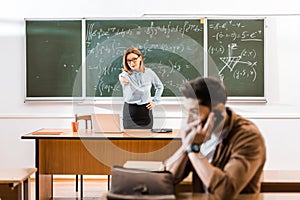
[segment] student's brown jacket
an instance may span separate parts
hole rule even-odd
[[[260,181],[266,159],[266,149],[264,140],[260,132],[254,123],[237,114],[227,107],[227,112],[230,118],[228,131],[224,135],[222,142],[217,146],[213,156],[211,164],[214,166],[213,176],[206,190],[210,193],[214,194],[220,197],[220,199],[230,199],[241,193],[260,193]],[[195,171],[193,174],[193,192],[204,192],[205,190],[201,181]],[[189,162],[185,170],[185,177],[192,169],[191,163]]]

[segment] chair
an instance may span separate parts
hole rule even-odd
[[[88,123],[89,125],[90,123],[90,129],[93,129],[92,124],[92,122],[91,115],[84,115],[78,116],[76,113],[75,116],[75,121],[78,122],[80,120],[84,120],[85,122],[85,129],[89,129]],[[83,175],[80,175],[80,180],[81,180],[80,185],[81,190],[79,191],[81,192],[80,195],[82,199],[83,197]],[[78,177],[79,175],[76,175],[76,192],[78,192],[78,184],[79,180]],[[110,176],[109,174],[108,177],[108,189],[109,191]]]
[[[92,129],[92,126],[91,115],[84,115],[78,116],[76,113],[75,116],[75,121],[78,122],[80,120],[84,120],[85,122],[85,129],[89,129],[88,122],[90,123],[90,129]],[[80,175],[80,188],[81,188],[80,193],[81,198],[83,198],[83,175]],[[78,184],[79,180],[78,177],[79,175],[76,175],[76,192],[78,192]]]

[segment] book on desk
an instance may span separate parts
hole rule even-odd
[[[163,162],[159,161],[138,161],[128,160],[130,161],[126,161],[123,167],[128,168],[134,169],[138,169],[150,171],[160,171],[164,170],[164,166]]]
[[[35,131],[37,132],[33,132],[32,135],[59,135],[63,133],[62,131]]]

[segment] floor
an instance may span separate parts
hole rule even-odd
[[[54,198],[52,199],[65,199],[63,200],[70,199],[80,199],[80,189],[77,193],[75,190],[75,179],[69,178],[67,179],[55,179],[53,184],[54,184],[53,192]],[[84,179],[84,199],[101,199],[103,196],[107,191],[107,179],[103,178],[99,179]],[[31,200],[35,200],[35,182],[31,180]]]

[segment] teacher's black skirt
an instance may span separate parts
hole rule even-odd
[[[140,105],[134,104],[129,104],[125,102],[124,104],[123,111],[123,125],[124,129],[152,129],[153,123],[153,117],[152,110],[148,110],[146,107],[147,104]]]

